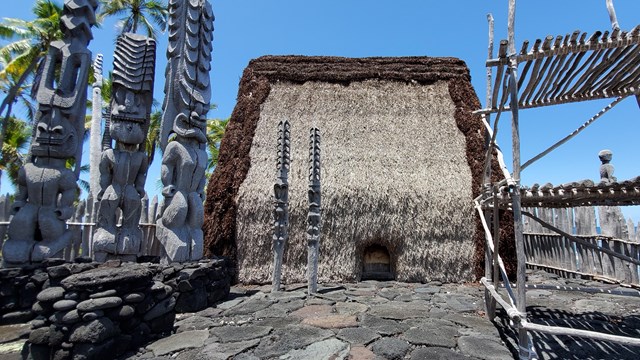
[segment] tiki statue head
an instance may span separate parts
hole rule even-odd
[[[126,33],[118,37],[114,57],[114,64],[112,88],[112,98],[110,107],[109,136],[119,142],[131,145],[144,143],[149,124],[149,120],[153,98],[153,85],[155,65],[155,40],[144,36],[130,33]]]

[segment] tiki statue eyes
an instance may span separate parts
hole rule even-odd
[[[205,133],[206,131],[206,119],[201,118],[202,108],[201,104],[197,104],[196,111],[192,111],[188,117],[185,113],[180,113],[176,116],[173,131],[179,136],[186,138],[193,138],[200,143],[206,143],[207,141]]]
[[[57,107],[53,107],[40,104],[38,112],[38,121],[32,145],[32,153],[34,156],[58,158],[66,158],[71,157],[76,153],[77,145],[77,134],[75,128],[68,120],[70,116],[69,110]]]
[[[149,107],[147,104],[146,94],[142,93],[137,93],[122,86],[116,86],[114,83],[114,98],[111,104],[111,117],[109,126],[110,136],[117,141],[127,144],[141,144],[145,138],[146,125]]]

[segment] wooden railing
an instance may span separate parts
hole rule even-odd
[[[595,208],[560,209],[528,209],[529,212],[535,212],[537,217],[571,235],[571,237],[555,233],[531,221],[525,222],[524,237],[527,265],[552,271],[588,277],[631,285],[640,286],[640,244],[635,226],[622,218],[620,208],[612,207],[601,207],[597,209],[602,234],[597,234]]]
[[[64,259],[71,260],[79,256],[92,256],[93,254],[91,247],[94,228],[95,230],[95,215],[93,211],[94,204],[91,199],[87,199],[79,201],[76,207],[76,212],[72,218],[67,221],[68,228],[72,233],[72,239],[70,243],[64,251]],[[157,218],[158,201],[156,196],[150,203],[146,198],[142,200],[142,213],[140,226],[143,233],[143,239],[139,256],[160,256],[160,250],[159,244],[155,236],[155,222]],[[6,237],[6,236],[11,217],[9,195],[0,197],[0,249]]]

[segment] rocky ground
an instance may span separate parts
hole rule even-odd
[[[178,315],[175,334],[152,343],[135,353],[129,353],[121,359],[131,360],[154,359],[338,359],[342,358],[365,359],[515,359],[515,336],[504,315],[491,322],[484,315],[483,288],[477,284],[412,284],[393,282],[367,281],[353,284],[323,284],[317,296],[307,296],[304,285],[289,285],[284,292],[272,293],[270,287],[240,286],[233,287],[229,298],[215,307],[196,313]],[[543,288],[528,290],[529,320],[536,323],[587,329],[640,338],[640,292],[633,290],[584,280],[562,279],[547,273],[536,271],[529,274],[530,285],[597,287],[603,293],[586,293]],[[584,339],[532,333],[540,359],[637,359],[640,348]],[[18,337],[29,331],[27,326],[14,326],[0,331],[0,359],[18,359],[22,342]],[[628,295],[607,294],[606,290]]]

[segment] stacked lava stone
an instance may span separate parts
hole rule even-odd
[[[116,261],[110,261],[86,271],[69,276],[58,282],[58,286],[51,286],[37,294],[37,300],[31,309],[39,315],[32,323],[32,330],[29,337],[29,352],[34,359],[111,359],[128,350],[137,348],[151,340],[172,332],[176,312],[193,312],[201,310],[226,298],[230,290],[229,265],[225,259],[214,259],[199,262],[171,265],[123,263]]]
[[[223,258],[214,258],[216,259],[197,262],[168,265],[161,269],[154,279],[170,286],[178,293],[175,311],[179,313],[197,312],[215,304],[216,303],[223,300],[228,296],[230,287],[229,262]]]
[[[35,358],[44,358],[65,359],[70,358],[85,359],[113,357],[131,348],[137,347],[150,339],[171,331],[175,317],[174,307],[177,300],[171,287],[152,280],[154,273],[148,266],[141,264],[117,264],[116,267],[101,267],[70,276],[61,281],[60,286],[47,288],[37,295],[37,301],[32,307],[40,316],[32,321],[32,331],[29,337],[30,354]]]
[[[91,258],[77,258],[75,263],[68,263],[61,259],[50,259],[46,260],[42,263],[21,268],[10,268],[0,269],[0,323],[5,324],[24,323],[36,317],[32,307],[36,300],[36,295],[42,290],[52,286],[57,286],[61,280],[70,275],[79,273],[96,267],[98,263],[91,263]]]

